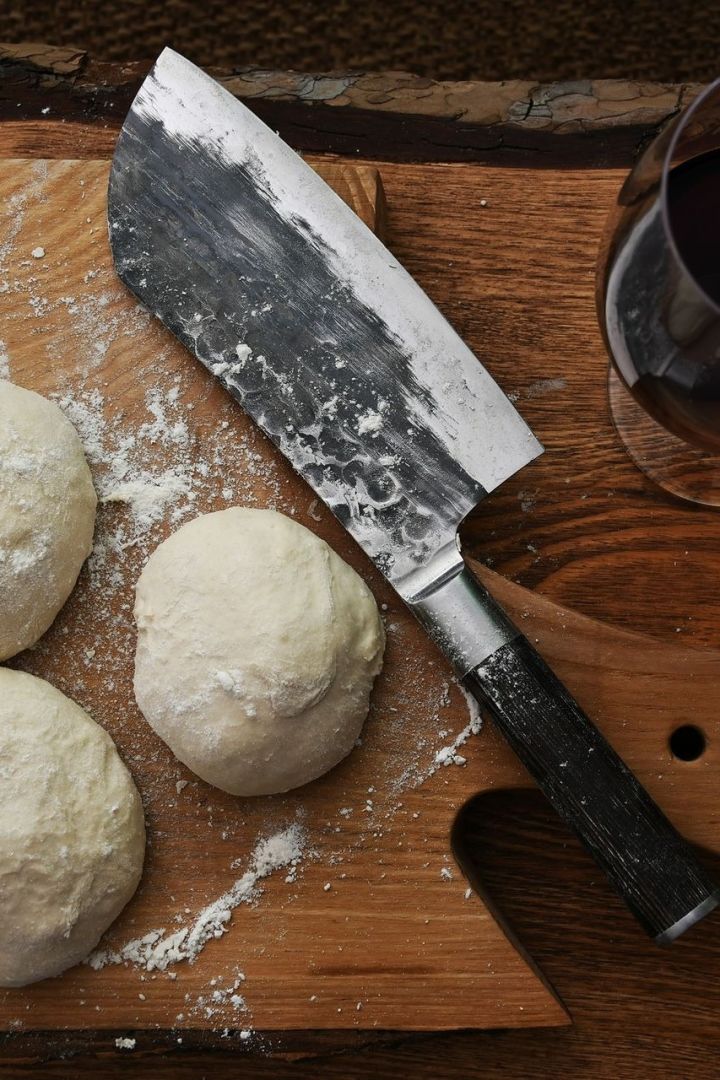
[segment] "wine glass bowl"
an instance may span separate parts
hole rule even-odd
[[[651,479],[676,496],[711,505],[720,505],[720,79],[700,94],[688,109],[673,120],[644,152],[624,183],[607,224],[599,258],[596,291],[599,320],[611,360],[609,394],[611,411],[618,434],[635,462]]]

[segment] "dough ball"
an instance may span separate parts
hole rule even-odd
[[[81,443],[73,426],[55,404],[33,392],[0,379],[0,661],[34,644],[47,630],[72,591],[83,563],[91,551],[97,499]]]
[[[375,600],[362,579],[322,540],[295,521],[273,511],[233,508],[196,518],[162,543],[150,558],[138,582],[135,609],[138,632],[134,691],[143,714],[180,760],[206,781],[236,795],[257,795],[281,792],[303,785],[328,771],[352,750],[367,715],[372,684],[382,665],[384,631]]]
[[[0,986],[20,986],[55,975],[85,959],[134,893],[142,874],[145,840],[143,813],[140,796],[110,737],[80,707],[48,683],[26,673],[0,667],[0,957]]]

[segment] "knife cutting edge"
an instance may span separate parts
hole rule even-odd
[[[118,276],[228,389],[359,542],[449,659],[466,688],[484,706],[558,812],[576,832],[646,930],[659,942],[670,942],[718,905],[720,895],[690,848],[538,654],[466,568],[458,544],[458,526],[482,498],[543,451],[541,445],[487,371],[391,253],[298,155],[218,83],[173,51],[166,48],[140,88],[120,134],[111,169],[108,202],[110,241]]]

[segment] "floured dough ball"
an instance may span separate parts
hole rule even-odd
[[[139,794],[110,737],[84,710],[45,681],[24,673],[0,667],[0,961],[0,986],[20,986],[56,975],[86,958],[134,893],[142,872],[145,842],[143,811]]]
[[[91,551],[97,499],[81,443],[73,426],[56,405],[33,392],[0,379],[0,661],[34,644],[47,630],[72,591],[83,563]]]
[[[196,518],[163,542],[150,558],[138,582],[135,609],[138,632],[134,691],[144,716],[182,762],[208,782],[236,795],[279,793],[304,784],[327,772],[352,750],[367,715],[372,684],[382,665],[385,634],[374,597],[360,577],[322,540],[295,521],[273,511],[233,508]]]

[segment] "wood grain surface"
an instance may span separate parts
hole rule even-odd
[[[94,553],[68,605],[38,647],[11,662],[65,690],[111,733],[143,796],[150,837],[142,885],[103,943],[115,951],[160,929],[166,935],[193,922],[252,866],[252,853],[262,839],[292,825],[303,828],[306,854],[296,877],[287,866],[262,883],[262,903],[240,906],[223,941],[211,941],[192,963],[173,964],[170,974],[131,963],[113,963],[96,972],[80,966],[59,979],[0,994],[0,1026],[8,1031],[29,1011],[33,1028],[123,1030],[156,1026],[172,1041],[185,1030],[219,1035],[225,1028],[287,1033],[297,1030],[431,1030],[450,1027],[558,1024],[568,1019],[552,993],[521,957],[479,899],[470,897],[450,851],[453,818],[467,799],[508,775],[525,779],[505,747],[472,755],[464,766],[434,767],[435,755],[454,740],[470,719],[450,668],[403,605],[331,515],[212,377],[116,279],[105,229],[108,162],[4,161],[0,163],[0,255],[3,265],[0,335],[14,382],[59,398],[91,440],[90,459],[101,498]],[[135,582],[146,557],[183,519],[236,504],[277,507],[322,535],[365,576],[386,612],[389,644],[360,747],[326,778],[282,796],[239,800],[197,780],[153,733],[136,708],[132,689],[134,632],[131,615]],[[172,499],[154,523],[140,524],[122,492],[128,481],[158,489],[174,483],[192,494]],[[340,174],[344,191],[360,189],[369,206],[360,178]]]
[[[152,1031],[138,1033],[137,1049],[120,1054],[111,1040],[88,1049],[82,1037],[68,1041],[63,1059],[48,1054],[47,1036],[30,1041],[11,1035],[3,1051],[3,1076],[39,1080],[105,1079],[124,1075],[192,1080],[204,1077],[288,1080],[370,1080],[374,1077],[417,1077],[421,1080],[550,1080],[560,1076],[574,1080],[717,1080],[717,1019],[720,997],[715,974],[720,953],[720,921],[707,921],[702,935],[689,935],[668,950],[648,949],[646,941],[626,917],[621,904],[599,878],[592,862],[535,792],[497,792],[470,804],[462,820],[466,842],[485,887],[543,968],[572,1012],[572,1027],[385,1037],[358,1047],[347,1041],[287,1054],[270,1045],[266,1054],[243,1054],[226,1043],[211,1050],[191,1043],[177,1045],[172,1052],[157,1051]],[[605,920],[597,924],[588,914],[597,909],[600,892]],[[720,876],[720,858],[706,860],[716,876]]]
[[[677,693],[687,660],[678,643],[717,647],[717,515],[670,500],[654,488],[628,462],[613,432],[605,406],[605,360],[595,324],[592,300],[594,257],[606,209],[621,178],[620,172],[480,169],[464,166],[384,166],[382,175],[388,199],[389,243],[495,374],[548,447],[548,454],[482,506],[465,530],[465,548],[544,596],[622,627],[649,631],[671,648],[681,667],[667,679]],[[506,900],[524,941],[537,952],[582,1026],[566,1035],[455,1036],[438,1042],[416,1041],[399,1050],[375,1050],[370,1057],[343,1057],[323,1071],[348,1076],[409,1071],[422,1075],[550,1076],[564,1069],[573,1076],[714,1076],[711,980],[720,946],[712,921],[663,959],[646,944],[564,831],[517,793],[510,802],[467,818],[467,835],[480,852],[483,879],[495,883],[494,900]],[[705,697],[684,697],[678,712],[650,674],[634,696],[634,705],[651,719],[666,705],[664,724],[704,716]],[[678,802],[713,765],[708,755],[692,766],[672,763],[673,784],[662,787],[669,759],[664,741],[655,742],[656,795],[665,807],[668,791]],[[198,1075],[208,1060],[192,1054],[171,1058],[169,1075]],[[6,146],[32,140],[38,129],[18,125],[5,134]],[[75,136],[54,126],[50,143],[65,155]],[[274,1075],[281,1065],[260,1062],[242,1065],[247,1075]],[[597,705],[574,683],[572,665],[560,670],[591,713]],[[675,1037],[676,1019],[660,1024],[661,1008],[680,1016],[687,1041]],[[574,628],[562,647],[574,651]],[[714,654],[700,655],[701,664],[714,663]],[[634,655],[626,642],[623,663]],[[102,1075],[96,1060],[86,1066]]]

